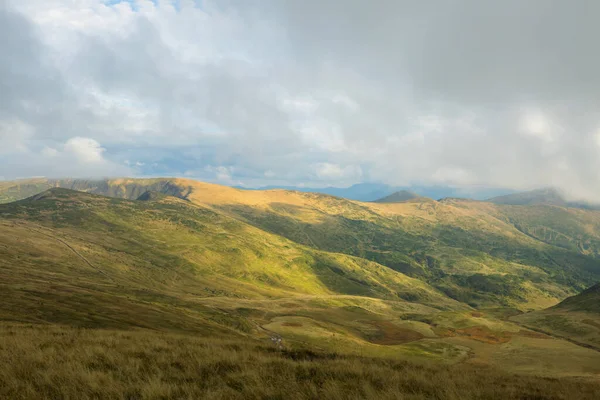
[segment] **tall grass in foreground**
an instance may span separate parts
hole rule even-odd
[[[588,381],[507,375],[485,367],[462,365],[452,367],[419,365],[404,362],[293,350],[278,350],[264,342],[196,337],[146,331],[123,331],[91,330],[52,326],[9,324],[0,324],[0,398],[6,399],[311,399],[600,399],[600,384]]]

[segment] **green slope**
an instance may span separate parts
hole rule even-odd
[[[214,204],[219,209],[264,229],[305,245],[328,251],[339,252],[372,260],[409,275],[426,281],[456,299],[478,306],[502,305],[525,309],[546,307],[592,283],[600,277],[600,261],[575,249],[561,248],[551,243],[545,243],[519,231],[511,222],[499,220],[496,209],[486,210],[472,202],[454,202],[387,205],[368,205],[330,198],[326,200],[312,200],[301,206],[281,203],[271,203],[263,207],[235,204]],[[336,204],[324,206],[327,202]]]
[[[450,299],[424,283],[367,260],[306,248],[216,212],[170,196],[162,197],[157,201],[131,201],[104,197],[62,189],[52,189],[29,199],[0,206],[0,291],[4,294],[0,309],[0,318],[25,322],[53,322],[80,326],[121,328],[132,327],[212,333],[258,334],[264,331],[259,326],[280,315],[305,315],[317,321],[332,321],[339,312],[364,319],[395,318],[402,312],[436,313],[442,310],[467,310],[465,306]],[[362,325],[344,328],[335,328],[335,323],[330,329],[341,329],[357,340],[368,340]]]
[[[600,351],[600,284],[596,284],[577,295],[568,298],[555,306],[548,309],[525,314],[513,318],[513,320],[526,326],[552,334],[559,337],[563,337],[578,343],[592,347]]]
[[[136,199],[148,191],[173,195],[276,235],[284,237],[300,245],[327,252],[340,253],[372,261],[426,282],[451,297],[476,307],[505,306],[526,310],[546,308],[600,280],[600,212],[596,211],[545,205],[514,206],[450,199],[438,202],[415,199],[399,203],[361,203],[325,195],[278,190],[264,191],[246,191],[180,179],[119,179],[99,181],[73,180],[47,181],[49,185],[65,187],[119,198]],[[539,191],[527,194],[522,203],[550,201],[559,195],[553,191]]]
[[[433,360],[444,363],[471,362],[489,364],[506,371],[558,376],[571,375],[583,376],[600,373],[600,353],[544,337],[495,317],[496,311],[476,311],[448,297],[420,279],[411,278],[388,267],[360,257],[318,249],[314,243],[306,246],[251,225],[227,207],[227,200],[250,207],[290,213],[290,220],[318,225],[334,217],[372,223],[374,232],[404,224],[397,218],[383,218],[384,210],[325,196],[282,191],[252,193],[188,181],[169,182],[187,191],[186,200],[160,193],[143,193],[138,201],[111,198],[63,189],[52,189],[28,199],[0,206],[0,319],[25,323],[50,323],[91,328],[144,329],[206,336],[258,338],[282,337],[286,348],[298,348],[408,360]],[[572,362],[560,364],[538,360],[551,360],[568,353]],[[407,260],[418,267],[414,254],[407,253]],[[418,208],[419,204],[391,205]],[[396,232],[390,243],[404,235]]]

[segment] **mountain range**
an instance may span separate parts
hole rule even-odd
[[[330,187],[319,188],[315,187],[289,186],[265,186],[254,189],[238,186],[235,188],[251,190],[265,190],[280,189],[305,192],[321,193],[359,201],[374,201],[390,195],[396,192],[405,191],[413,192],[423,197],[428,197],[432,199],[439,199],[448,197],[467,198],[482,200],[497,196],[514,193],[516,192],[510,189],[479,187],[458,187],[427,185],[399,186],[395,186],[379,183],[359,183],[346,188]]]
[[[142,329],[208,336],[282,341],[287,348],[327,351],[340,354],[456,364],[461,363],[490,366],[509,373],[589,377],[600,375],[600,353],[593,349],[600,344],[600,327],[596,285],[600,280],[600,212],[547,201],[554,198],[544,192],[532,201],[531,194],[480,201],[454,198],[435,200],[404,191],[376,201],[362,202],[325,194],[285,190],[246,190],[182,179],[123,179],[107,180],[36,180],[0,183],[0,229],[0,320],[22,323],[49,323],[82,328]],[[526,204],[515,204],[526,197]]]

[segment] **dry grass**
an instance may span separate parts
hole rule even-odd
[[[404,362],[297,350],[277,350],[265,342],[203,338],[146,331],[118,331],[77,329],[48,325],[2,324],[0,328],[0,398],[13,399],[317,399],[535,399],[596,399],[600,394],[600,386],[592,381],[544,378],[508,375],[486,367],[462,365],[452,367],[419,365]]]

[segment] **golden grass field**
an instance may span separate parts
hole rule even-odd
[[[0,329],[0,398],[12,399],[283,399],[453,399],[597,399],[600,392],[598,384],[579,378],[545,378],[504,373],[488,366],[464,364],[451,367],[439,364],[418,364],[405,361],[301,350],[278,349],[266,341],[212,338],[137,330],[124,331],[79,329],[53,325],[28,325],[2,323]]]

